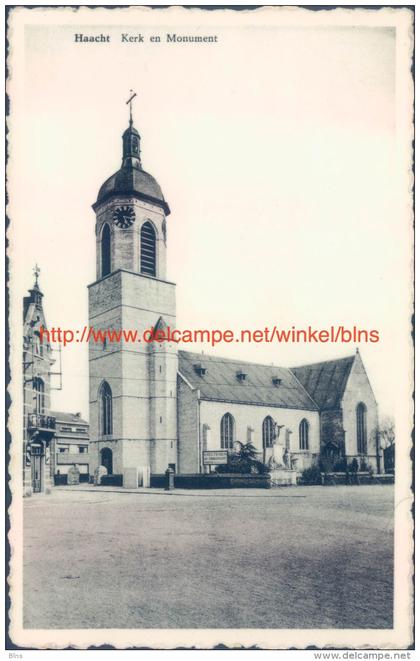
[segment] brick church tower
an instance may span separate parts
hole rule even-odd
[[[96,214],[96,281],[89,286],[89,326],[95,329],[136,330],[140,334],[149,328],[175,327],[175,284],[166,281],[166,217],[171,213],[156,180],[143,169],[140,156],[140,135],[133,125],[130,106],[130,123],[123,135],[123,155],[121,168],[102,185],[93,208]],[[91,474],[99,464],[105,466],[109,474],[120,475],[127,468],[150,468],[151,473],[163,473],[171,463],[176,469],[177,459],[176,384],[178,364],[177,347],[168,343],[112,342],[109,338],[101,344],[90,340],[89,355],[91,455],[93,459],[90,469]]]

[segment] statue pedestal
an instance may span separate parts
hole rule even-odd
[[[297,471],[292,469],[284,468],[276,468],[269,471],[272,486],[297,486]]]

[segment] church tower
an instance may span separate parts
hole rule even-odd
[[[166,252],[167,248],[166,219],[170,211],[157,181],[143,169],[140,154],[140,135],[133,125],[130,104],[130,122],[122,137],[123,151],[121,168],[101,185],[97,199],[93,206],[96,216],[96,281],[89,286],[89,329],[111,331],[100,341],[95,341],[92,334],[89,343],[91,457],[90,473],[99,465],[104,465],[109,474],[121,475],[126,468],[150,469],[151,473],[163,473],[171,463],[177,469],[176,385],[178,362],[176,344],[143,341],[143,332],[158,328],[175,327],[175,284],[166,281]],[[112,331],[137,331],[137,341],[112,338]],[[145,336],[150,340],[150,332]]]

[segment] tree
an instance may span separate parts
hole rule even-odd
[[[378,424],[377,431],[378,437],[380,442],[380,446],[384,449],[391,446],[395,444],[395,424],[394,420],[390,416],[386,416],[380,420]]]
[[[251,442],[243,443],[239,441],[239,449],[236,454],[244,461],[254,461],[257,457],[257,450],[255,446]]]

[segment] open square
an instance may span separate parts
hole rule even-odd
[[[271,628],[275,629],[322,628],[393,628],[393,534],[394,494],[392,485],[356,487],[302,487],[266,490],[237,490],[213,492],[161,492],[133,493],[99,488],[55,489],[50,496],[34,496],[24,502],[24,627],[31,629],[128,628]]]

